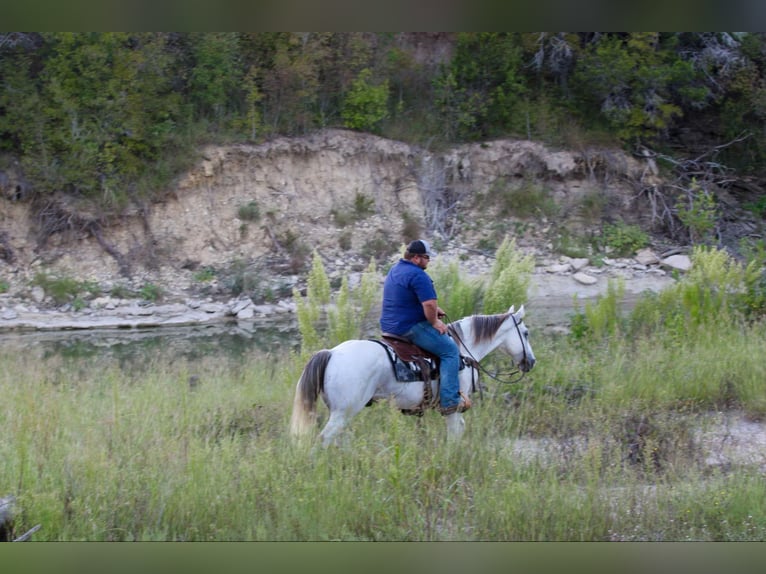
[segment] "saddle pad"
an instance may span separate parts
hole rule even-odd
[[[384,341],[371,339],[385,348],[387,352],[397,381],[402,382],[409,382],[431,380],[438,378],[439,371],[438,366],[438,358],[408,342],[400,339],[392,339],[384,336]]]
[[[440,360],[438,356],[427,351],[400,337],[384,334],[382,340],[370,339],[381,345],[387,350],[397,381],[402,382],[411,382],[421,380],[438,380]],[[467,366],[475,367],[478,363],[471,358],[462,355],[459,367],[461,371]]]

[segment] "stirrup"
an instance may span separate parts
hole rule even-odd
[[[456,413],[461,413],[466,411],[470,409],[472,405],[471,400],[462,392],[458,392],[461,398],[458,404],[448,407],[440,409],[441,414],[444,416]]]

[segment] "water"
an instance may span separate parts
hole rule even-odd
[[[116,362],[124,369],[137,368],[155,358],[162,362],[173,359],[183,359],[189,363],[211,357],[235,362],[255,354],[270,355],[285,353],[300,348],[300,337],[296,322],[290,318],[277,320],[272,319],[245,325],[234,323],[198,326],[166,327],[147,329],[104,329],[49,331],[0,332],[0,346],[3,350],[30,354],[43,360],[58,357],[66,360],[81,361],[97,359],[101,362]]]

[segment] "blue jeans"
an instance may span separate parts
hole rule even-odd
[[[440,334],[428,321],[422,321],[411,328],[409,332],[404,335],[416,345],[440,357],[440,404],[443,409],[457,405],[460,399],[459,392],[459,382],[458,377],[460,361],[459,348],[452,338],[446,334]]]

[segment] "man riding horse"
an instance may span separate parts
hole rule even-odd
[[[465,411],[471,407],[471,400],[459,392],[458,376],[460,364],[459,347],[448,333],[447,325],[440,319],[446,314],[437,305],[437,294],[432,280],[426,271],[433,253],[428,242],[424,240],[415,240],[408,245],[403,257],[391,269],[385,278],[380,326],[384,334],[404,338],[421,348],[440,357],[440,412],[444,415]]]

